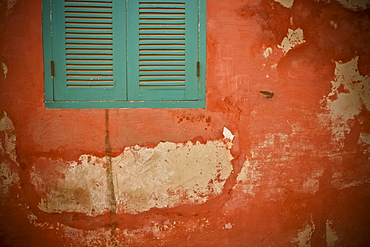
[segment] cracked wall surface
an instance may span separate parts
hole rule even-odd
[[[150,210],[152,208],[169,208],[185,204],[200,204],[221,193],[225,182],[232,170],[231,162],[232,158],[227,142],[219,141],[210,141],[204,144],[188,142],[184,144],[179,144],[168,142],[159,143],[156,147],[150,148],[137,146],[125,148],[123,153],[112,158],[113,175],[115,197],[117,202],[117,213],[128,213],[135,214]],[[38,160],[31,172],[31,182],[41,197],[38,207],[45,212],[51,213],[76,212],[94,216],[105,213],[109,211],[109,203],[106,173],[106,158],[100,158],[90,155],[83,155],[76,161],[53,160],[44,158]],[[44,166],[58,167],[52,173],[43,171]]]

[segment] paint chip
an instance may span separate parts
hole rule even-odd
[[[294,0],[275,0],[275,2],[277,2],[281,4],[283,6],[287,8],[291,8],[293,6]]]
[[[232,229],[233,227],[231,223],[227,223],[227,225],[226,223],[224,228],[227,229]]]
[[[223,134],[225,139],[228,139],[232,142],[235,136],[234,136],[230,130],[225,127],[223,129]]]
[[[273,51],[271,47],[270,47],[266,48],[266,49],[263,54],[263,55],[266,59],[268,57],[272,54],[272,50]]]
[[[335,80],[331,82],[332,84],[332,90],[324,99],[331,121],[334,124],[331,126],[335,142],[344,140],[345,134],[350,131],[350,127],[348,124],[348,120],[352,119],[362,111],[362,107],[365,106],[370,112],[370,76],[363,76],[359,74],[358,65],[358,55],[351,60],[345,63],[338,61],[336,62],[335,75]],[[333,95],[336,98],[333,100]]]
[[[277,47],[282,49],[285,55],[289,50],[298,45],[307,42],[304,40],[303,31],[301,28],[297,28],[296,30],[288,29],[287,37],[284,38],[280,46],[279,44]]]
[[[369,9],[370,8],[370,4],[369,0],[337,0],[342,6],[348,9],[356,11],[360,11],[362,10]]]

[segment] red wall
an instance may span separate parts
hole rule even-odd
[[[8,17],[2,19],[0,60],[8,67],[6,78],[0,79],[1,142],[1,205],[0,242],[8,246],[370,246],[369,184],[370,122],[369,114],[370,80],[370,12],[361,1],[329,1],[297,0],[293,1],[251,0],[207,1],[207,109],[121,109],[99,110],[46,110],[43,104],[43,61],[41,27],[41,0],[17,1]],[[224,141],[223,130],[225,126],[235,136],[231,150],[233,170],[224,182],[221,193],[214,193],[201,203],[188,203],[187,199],[177,199],[175,206],[154,208],[136,213],[111,210],[102,214],[91,216],[84,212],[45,212],[40,205],[43,195],[36,182],[36,171],[41,171],[45,184],[52,184],[57,172],[67,168],[85,154],[100,158],[106,156],[108,134],[113,157],[120,155],[125,149],[136,145],[153,150],[161,141],[180,145],[189,142],[205,146],[212,141]],[[274,92],[273,99],[261,94],[261,90]],[[2,14],[11,1],[1,1]]]

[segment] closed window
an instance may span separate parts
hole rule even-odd
[[[205,108],[205,0],[67,0],[63,1],[43,0],[43,32],[45,75],[45,104],[47,108],[74,108],[78,109],[89,108]]]

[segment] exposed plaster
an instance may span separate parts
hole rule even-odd
[[[301,247],[311,247],[311,245],[310,241],[312,236],[315,229],[315,226],[312,219],[311,217],[311,223],[307,224],[305,228],[302,230],[298,232],[297,237],[292,241],[296,243],[298,242],[298,246]]]
[[[7,75],[8,72],[8,68],[6,64],[2,61],[0,61],[0,65],[2,72],[2,76],[3,74],[2,78],[5,79]]]
[[[232,171],[230,147],[230,141],[226,140],[209,141],[205,144],[198,143],[194,144],[190,142],[183,144],[179,144],[168,142],[159,143],[156,147],[150,148],[137,146],[127,147],[121,155],[111,158],[113,179],[117,204],[117,212],[122,212],[135,214],[148,210],[153,207],[160,208],[172,207],[183,204],[198,204],[203,203],[213,196],[221,193],[226,179]],[[31,174],[31,180],[41,197],[39,208],[46,212],[52,213],[59,212],[78,212],[93,216],[109,211],[109,202],[105,167],[106,157],[100,158],[89,155],[82,155],[79,161],[67,162],[61,160],[55,161],[44,159],[39,162],[44,163],[50,162],[52,166],[66,167],[55,173],[55,177],[51,177],[35,166]]]
[[[338,27],[338,23],[332,20],[328,22],[330,23],[330,25],[334,28],[332,29],[337,29]]]
[[[333,222],[331,220],[327,220],[326,223],[326,237],[327,247],[334,247],[339,245],[336,243],[339,239],[335,231],[332,227]]]
[[[210,197],[221,193],[224,184],[232,169],[230,162],[232,158],[229,147],[229,142],[217,141],[209,141],[205,144],[198,143],[194,144],[190,142],[183,144],[179,144],[168,142],[161,143],[154,148],[138,147],[140,146],[130,147],[125,149],[123,154],[113,159],[115,178],[115,185],[117,189],[117,199],[119,210],[130,213],[138,213],[148,210],[153,207],[161,208],[172,207],[183,204],[197,204],[204,203]]]
[[[5,132],[4,147],[1,144],[0,149],[1,155],[4,152],[8,155],[13,162],[16,162],[16,156],[17,158],[16,151],[16,132],[13,123],[8,116],[6,112],[2,112],[1,114],[0,112],[0,132]]]
[[[270,47],[266,48],[266,49],[263,54],[265,58],[269,57],[272,53],[273,51],[271,47]]]
[[[298,28],[294,30],[289,28],[288,30],[287,37],[284,38],[281,44],[276,47],[281,48],[284,53],[284,54],[297,45],[307,42],[304,40],[303,31],[301,28]]]
[[[64,170],[60,170],[50,174],[46,174],[40,169],[34,167],[31,173],[31,183],[35,185],[36,190],[41,196],[41,200],[39,204],[39,208],[44,211],[50,213],[73,212],[82,212],[92,216],[98,215],[109,211],[109,193],[107,185],[106,172],[105,164],[103,159],[88,155],[82,155],[79,161],[65,162],[61,159],[57,160],[50,160],[45,158],[41,158],[40,163],[48,163],[48,165],[55,167],[62,167],[68,165]]]
[[[294,0],[275,0],[275,2],[277,2],[281,4],[283,6],[287,8],[291,8],[293,5],[294,4]]]
[[[368,9],[370,8],[370,1],[368,0],[337,0],[342,6],[348,9],[355,10],[355,11],[359,11],[363,10]]]
[[[3,163],[0,163],[0,196],[8,194],[9,191],[9,187],[14,185],[19,181],[19,177],[18,174],[13,172],[10,168],[9,164],[5,163],[1,162]]]
[[[11,168],[12,164],[18,164],[16,160],[17,156],[16,155],[16,134],[13,123],[8,116],[6,112],[2,112],[0,115],[0,156],[1,160],[0,167],[0,195],[6,195],[9,191],[9,187],[14,185],[19,182],[19,177],[17,173],[13,172]]]
[[[348,133],[351,129],[348,123],[348,120],[352,119],[360,113],[364,105],[369,112],[370,110],[370,76],[363,76],[359,74],[358,65],[358,55],[348,62],[344,63],[337,61],[335,71],[335,80],[331,82],[332,86],[331,92],[324,99],[332,125],[332,131],[334,139],[338,143],[343,141],[346,133]],[[362,141],[367,141],[367,138],[363,138]]]

